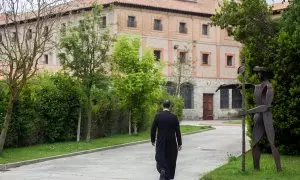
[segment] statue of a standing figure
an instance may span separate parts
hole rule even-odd
[[[274,95],[274,91],[271,83],[268,78],[268,72],[267,68],[263,67],[256,66],[253,70],[257,73],[262,83],[256,85],[250,84],[245,84],[245,88],[249,89],[250,88],[254,88],[254,94],[256,106],[255,108],[248,110],[241,110],[238,115],[244,115],[248,114],[253,115],[254,124],[253,129],[253,142],[252,153],[254,165],[254,169],[260,170],[260,154],[261,156],[260,148],[258,143],[262,138],[265,133],[269,142],[276,165],[277,171],[281,171],[281,166],[280,155],[275,145],[275,133],[273,125],[273,121],[271,109],[271,105],[273,100]],[[240,89],[242,85],[238,84],[229,84],[225,85],[221,85],[218,89],[231,89],[236,88]],[[244,73],[245,67],[238,70],[243,72],[238,73]]]

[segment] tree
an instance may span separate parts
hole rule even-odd
[[[0,52],[1,56],[0,67],[0,76],[5,79],[9,89],[8,95],[9,97],[4,120],[0,137],[0,153],[2,153],[6,137],[12,117],[12,113],[14,105],[28,79],[35,75],[38,69],[38,61],[44,53],[53,48],[54,45],[52,37],[55,32],[55,25],[61,14],[56,12],[62,12],[66,6],[57,6],[64,1],[62,0],[39,0],[23,1],[5,0],[0,3],[0,12],[3,20],[0,23]]]
[[[242,43],[244,47],[242,53],[243,56],[245,56],[248,67],[248,75],[253,75],[252,68],[256,65],[269,66],[271,60],[274,59],[275,53],[274,54],[276,48],[271,45],[274,41],[279,29],[276,22],[271,19],[271,10],[268,6],[265,0],[253,0],[249,1],[245,0],[241,0],[239,4],[234,1],[224,0],[221,7],[211,19],[212,21],[212,25],[220,26],[223,29],[225,29],[232,34],[235,40]]]
[[[300,114],[299,110],[300,100],[300,72],[299,68],[300,52],[300,0],[294,0],[290,2],[289,8],[283,15],[280,24],[280,32],[276,40],[278,46],[276,52],[277,56],[271,67],[274,74],[275,97],[274,98],[273,115],[275,120],[275,126],[278,134],[277,141],[279,145],[279,149],[283,154],[300,155]]]
[[[273,49],[269,42],[273,42],[276,35],[276,29],[271,19],[271,9],[268,8],[266,1],[262,0],[253,0],[249,1],[245,0],[241,0],[241,2],[229,1],[225,0],[219,10],[211,19],[213,25],[219,26],[223,29],[225,29],[233,35],[235,40],[241,42],[244,46],[241,54],[246,57],[247,75],[253,76],[247,80],[252,81],[257,79],[252,70],[255,65],[260,65],[264,66],[267,65],[271,57],[275,57],[272,51]],[[242,137],[243,135],[242,150],[242,170],[245,171],[245,119],[243,119],[242,128],[243,126]],[[252,99],[252,101],[248,101],[248,104],[254,104],[252,95],[248,94]],[[247,119],[251,128],[253,123],[251,119]],[[243,84],[245,80],[245,77],[241,77]],[[245,94],[245,91],[243,87],[243,94]],[[252,133],[252,128],[248,131]],[[245,64],[242,61],[241,64]]]
[[[191,58],[188,57],[189,51],[189,50],[188,46],[185,46],[184,50],[181,52],[177,53],[177,57],[175,62],[174,62],[170,65],[173,71],[172,74],[169,78],[171,81],[175,82],[175,93],[174,95],[179,97],[183,92],[182,93],[181,87],[182,83],[187,82],[188,82],[192,79],[193,73],[193,69],[192,62]]]
[[[91,89],[98,82],[105,78],[104,77],[108,75],[109,71],[109,65],[108,61],[110,57],[109,53],[113,40],[110,34],[108,27],[103,27],[102,17],[103,7],[94,3],[91,11],[86,13],[83,19],[79,21],[79,24],[74,26],[67,34],[61,38],[60,42],[60,46],[63,52],[59,53],[59,57],[64,68],[68,70],[76,77],[80,79],[84,87],[87,100],[86,107],[87,111],[88,123],[87,135],[86,140],[90,141],[91,128],[92,118],[92,108]]]
[[[148,51],[141,57],[139,52],[140,48],[140,39],[136,38],[131,39],[124,36],[119,39],[115,46],[113,54],[113,88],[119,96],[121,100],[123,105],[128,109],[129,113],[129,134],[131,134],[131,124],[135,125],[134,126],[134,133],[137,133],[137,120],[133,117],[137,117],[146,103],[150,101],[153,97],[153,95],[160,91],[164,82],[161,66],[155,62],[154,58],[154,54]]]
[[[241,0],[241,3],[236,3],[232,1],[225,1],[216,15],[212,17],[212,24],[217,25],[225,29],[232,29],[232,33],[235,39],[243,44],[243,48],[242,53],[245,57],[247,82],[256,83],[258,78],[252,70],[255,65],[264,66],[270,69],[274,74],[272,82],[275,92],[274,100],[272,104],[272,109],[274,121],[274,125],[276,132],[276,144],[279,145],[279,152],[286,154],[300,154],[299,147],[299,133],[300,115],[298,110],[299,100],[299,64],[297,60],[300,58],[299,53],[300,42],[299,37],[299,30],[300,24],[299,20],[300,6],[300,0],[295,0],[291,1],[288,9],[283,15],[281,19],[276,20],[272,20],[271,15],[271,10],[264,0]],[[247,93],[246,100],[249,109],[254,103],[253,96]],[[252,120],[248,119],[249,128],[247,134],[251,136],[252,127],[253,123]],[[269,150],[266,143],[261,143],[264,151]]]

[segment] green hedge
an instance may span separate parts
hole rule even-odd
[[[77,133],[77,124],[79,112],[79,107],[82,107],[81,140],[86,136],[87,121],[84,105],[86,99],[82,88],[79,81],[71,77],[67,74],[61,73],[52,74],[48,73],[42,73],[30,80],[21,93],[18,101],[14,104],[13,117],[6,140],[5,147],[17,147],[43,143],[51,143],[55,142],[75,140]],[[128,111],[120,106],[119,99],[116,94],[109,89],[109,80],[103,80],[96,86],[92,88],[92,109],[93,115],[91,136],[94,138],[98,137],[109,136],[115,133],[123,133],[128,132]],[[180,117],[182,117],[182,100],[162,93],[162,91],[158,91],[152,95],[148,102],[143,103],[143,106],[133,112],[133,117],[138,121],[138,130],[145,130],[149,128],[154,116],[161,106],[162,99],[168,98],[174,103],[173,108],[174,112]],[[0,124],[2,124],[5,113],[5,109],[7,102],[7,87],[3,80],[0,84]]]
[[[75,138],[77,125],[78,112],[78,108],[80,104],[80,86],[78,82],[65,74],[58,74],[52,75],[45,73],[31,80],[24,88],[18,100],[14,105],[13,114],[13,118],[10,126],[5,145],[7,147],[16,147],[40,143],[71,140]],[[0,123],[2,124],[5,111],[6,98],[1,98],[0,107],[1,115]],[[1,97],[6,97],[6,91],[1,91]]]

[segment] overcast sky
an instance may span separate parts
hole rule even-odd
[[[274,2],[271,0],[267,0],[268,3],[271,4]],[[274,0],[275,4],[277,2],[281,2],[283,0]]]

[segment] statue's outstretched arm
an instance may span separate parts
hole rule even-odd
[[[242,84],[223,84],[219,86],[215,92],[216,92],[221,89],[242,89]],[[254,84],[246,83],[245,85],[245,89],[249,89],[253,88],[253,90],[255,86]]]
[[[248,110],[243,110],[239,111],[239,115],[242,116],[247,115],[245,114],[249,114],[262,113],[267,111],[270,110],[270,106],[266,105],[260,105],[256,107]]]

